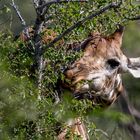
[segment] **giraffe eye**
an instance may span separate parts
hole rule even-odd
[[[118,67],[120,64],[120,62],[116,59],[109,59],[107,62],[107,63],[110,67],[110,68],[114,69]]]

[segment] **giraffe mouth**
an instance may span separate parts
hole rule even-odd
[[[103,91],[98,91],[98,92],[93,90],[92,91],[82,92],[76,92],[73,94],[75,99],[79,99],[77,100],[83,99],[87,99],[92,100],[97,97],[101,96],[102,92]]]
[[[69,90],[70,89],[73,94],[73,96],[74,98],[79,100],[82,99],[86,99],[93,100],[93,99],[101,97],[102,98],[103,96],[103,98],[107,98],[107,96],[105,97],[105,93],[104,88],[102,84],[99,84],[102,82],[100,81],[101,77],[99,76],[92,77],[92,80],[81,80],[81,81],[74,84],[75,85],[71,84],[71,80],[70,83],[67,84],[67,82],[65,82],[65,85],[69,85],[67,86]]]
[[[103,91],[99,92],[91,91],[92,92],[88,92],[80,93],[81,92],[74,93],[74,98],[78,100],[81,100],[86,99],[90,101],[91,101],[93,107],[94,106],[105,107],[109,106],[112,102],[113,101],[109,99],[108,96],[104,95],[103,96]]]
[[[80,93],[82,92],[77,92],[75,93],[74,94],[74,98],[79,100],[83,99],[87,99],[91,100],[94,99],[94,96],[89,92]]]

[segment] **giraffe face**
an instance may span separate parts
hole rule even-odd
[[[119,85],[121,81],[120,75],[123,71],[124,72],[128,71],[128,62],[130,65],[130,59],[129,59],[125,56],[121,50],[122,38],[123,33],[122,30],[115,30],[117,31],[108,37],[102,37],[99,33],[95,33],[91,36],[91,40],[86,44],[83,55],[80,59],[75,61],[71,66],[70,65],[67,71],[66,69],[65,75],[68,80],[72,83],[69,85],[75,96],[78,96],[86,93],[95,97],[99,96],[104,99],[107,100],[113,100],[118,96],[115,94],[115,90]]]

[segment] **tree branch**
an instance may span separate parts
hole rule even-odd
[[[88,0],[55,0],[48,2],[43,5],[37,8],[42,8],[47,7],[53,4],[58,4],[59,2],[59,4],[63,3],[74,2],[88,2]]]
[[[34,33],[33,40],[35,51],[35,55],[34,53],[35,60],[34,65],[37,66],[33,68],[36,69],[37,69],[37,73],[38,75],[37,79],[36,83],[37,81],[37,85],[39,92],[38,97],[40,100],[41,94],[42,82],[43,72],[44,66],[44,62],[42,54],[41,55],[42,49],[42,44],[40,34],[43,28],[44,20],[45,22],[44,17],[41,17],[41,16],[43,9],[39,9],[37,8],[45,3],[45,1],[43,0],[33,0],[34,5],[36,12],[37,16],[36,19],[34,26]]]
[[[24,27],[26,27],[26,23],[24,19],[22,17],[19,10],[14,1],[15,0],[10,0],[12,1],[11,5],[14,9],[17,14],[19,19],[20,19],[21,23]]]
[[[130,18],[129,17],[125,17],[126,19],[131,20],[140,20],[140,15],[138,15],[138,16]]]
[[[57,37],[50,43],[48,44],[46,48],[44,48],[44,50],[42,51],[44,51],[48,48],[53,46],[54,44],[60,40],[66,35],[76,28],[80,26],[88,20],[92,19],[96,17],[109,10],[115,8],[119,8],[122,3],[122,2],[121,0],[118,4],[114,3],[112,3],[108,5],[94,13],[94,12],[93,10],[93,14],[90,15],[79,21],[70,27]]]
[[[77,2],[88,2],[88,0],[54,0],[47,2],[43,1],[42,3],[41,0],[35,0],[37,1],[33,0],[34,5],[36,10],[37,16],[44,21],[45,19],[45,15],[47,12],[49,8],[52,4],[56,4],[60,3],[58,4],[62,3]]]
[[[26,22],[25,21],[21,15],[20,11],[19,10],[14,1],[15,0],[11,0],[12,3],[10,5],[12,6],[16,13],[18,17],[21,22],[22,25],[24,29],[24,32],[28,39],[29,38],[30,38],[29,32],[27,26],[26,27]]]
[[[45,20],[45,16],[47,11],[48,10],[50,5],[55,3],[70,2],[74,2],[73,0],[68,0],[62,1],[58,0],[54,0],[46,3],[46,1],[44,0],[33,0],[34,5],[36,12],[37,16],[34,27],[34,31],[35,31],[33,39],[35,50],[35,65],[37,66],[38,74],[38,79],[37,83],[39,91],[39,93],[41,93],[42,81],[44,65],[45,65],[44,60],[42,54],[42,49],[43,51],[42,44],[42,43],[40,35],[41,31],[42,31]],[[76,1],[78,2],[78,0],[75,0],[76,3]],[[79,0],[79,1],[80,3],[81,1]]]

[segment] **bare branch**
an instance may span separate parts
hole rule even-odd
[[[42,9],[40,8],[41,9],[37,8],[41,6],[46,2],[43,0],[33,0],[34,5],[36,12],[37,16],[34,27],[35,32],[34,36],[39,35],[40,31],[41,32],[43,24],[45,20],[45,15],[42,15],[43,11],[44,11],[42,7]]]
[[[26,29],[27,25],[26,27],[26,22],[25,21],[21,15],[20,11],[19,10],[14,1],[15,0],[11,0],[12,3],[10,5],[12,6],[16,13],[18,17],[21,22],[21,23],[24,28],[24,32],[27,37],[30,38],[29,32],[27,27]]]
[[[44,10],[42,7],[42,9],[38,9],[38,7],[39,7],[45,3],[45,0],[33,0],[34,5],[36,12],[37,15],[34,27],[34,31],[35,31],[34,33],[33,40],[35,51],[35,55],[34,53],[35,60],[34,65],[36,66],[37,70],[38,77],[37,78],[37,84],[39,92],[38,96],[39,100],[41,97],[42,81],[43,77],[43,73],[44,65],[45,65],[43,57],[41,51],[42,53],[42,44],[40,34],[43,28],[43,25],[45,21],[45,15],[42,15],[42,14]]]
[[[21,15],[19,10],[14,1],[15,0],[10,0],[12,1],[11,5],[14,9],[17,14],[19,19],[20,19],[21,23],[24,27],[26,27],[26,23],[22,16]]]
[[[57,37],[50,43],[48,44],[46,48],[44,48],[44,52],[45,50],[46,49],[52,46],[66,35],[76,28],[80,26],[88,20],[92,19],[96,17],[109,10],[115,8],[119,8],[122,3],[122,2],[121,0],[118,4],[114,3],[112,3],[104,7],[96,12],[93,11],[93,14],[90,15],[79,21],[70,27]]]

